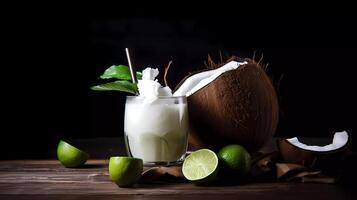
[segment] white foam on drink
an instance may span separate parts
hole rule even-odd
[[[159,96],[172,96],[172,91],[168,86],[164,87],[160,84],[156,78],[158,76],[159,72],[157,68],[153,69],[154,68],[147,68],[142,71],[142,80],[138,80],[138,84],[139,96],[141,96],[145,98],[144,103],[147,104],[153,103],[154,101],[158,99]]]

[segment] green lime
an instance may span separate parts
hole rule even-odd
[[[182,171],[185,178],[191,181],[200,182],[208,182],[214,180],[216,177],[218,169],[218,158],[216,154],[212,151],[208,149],[202,149],[194,152],[187,156],[183,164]]]
[[[235,144],[231,144],[224,147],[218,152],[218,156],[222,163],[230,169],[241,174],[246,174],[250,171],[251,163],[251,156],[243,146]]]
[[[128,157],[111,157],[109,163],[109,174],[111,178],[111,180],[121,187],[127,187],[132,185],[138,181],[143,171],[143,160],[138,158]]]
[[[57,156],[59,161],[66,167],[77,167],[82,165],[86,162],[89,157],[89,155],[85,152],[73,146],[66,142],[61,140],[58,145],[57,150]]]

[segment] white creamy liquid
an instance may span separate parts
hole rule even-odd
[[[146,104],[137,99],[133,99],[126,102],[124,127],[127,143],[131,156],[143,159],[144,163],[157,162],[174,162],[180,160],[185,155],[187,148],[188,113],[186,103],[174,103],[175,99],[159,99],[150,104]]]

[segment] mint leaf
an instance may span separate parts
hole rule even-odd
[[[120,81],[109,82],[111,83],[106,83],[91,87],[92,90],[101,91],[113,91],[111,90],[127,92],[129,93],[136,94],[137,90],[137,85],[125,80],[118,80]]]
[[[114,78],[124,80],[131,80],[131,76],[130,71],[128,66],[122,65],[112,65],[112,66],[105,70],[105,72],[99,77],[102,79],[107,79]],[[137,79],[141,79],[142,75],[141,72],[138,72],[136,73]]]

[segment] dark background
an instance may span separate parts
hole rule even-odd
[[[222,14],[196,14],[181,12],[174,16],[167,12],[161,16],[159,11],[151,14],[113,14],[101,15],[95,12],[86,12],[80,13],[65,10],[54,12],[41,10],[40,13],[30,12],[17,17],[5,18],[3,43],[6,48],[5,57],[6,62],[1,68],[2,84],[2,117],[0,154],[2,159],[55,157],[53,153],[59,139],[73,140],[83,138],[114,137],[123,136],[123,112],[126,94],[118,92],[97,92],[89,90],[90,86],[100,83],[98,76],[107,68],[113,64],[127,64],[124,48],[129,46],[133,51],[133,58],[139,70],[148,67],[158,67],[162,73],[169,60],[174,61],[168,76],[169,82],[172,88],[189,72],[201,68],[209,53],[217,59],[219,50],[224,54],[252,58],[255,51],[257,57],[264,55],[263,61],[269,64],[267,72],[274,82],[278,93],[281,109],[279,126],[275,135],[279,137],[290,136],[331,137],[335,131],[344,130],[355,131],[355,99],[357,42],[355,26],[357,22],[353,16],[329,15],[298,15],[288,14],[280,15],[268,13],[249,15],[230,12]]]

